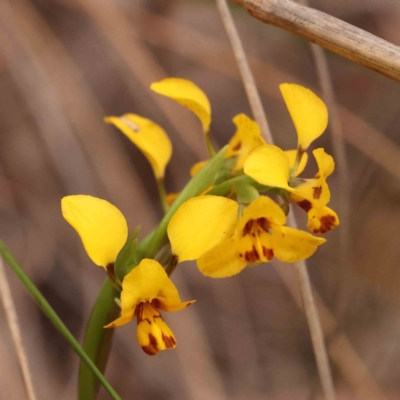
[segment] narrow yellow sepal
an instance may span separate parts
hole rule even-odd
[[[151,165],[155,176],[158,179],[162,179],[165,173],[165,169],[172,155],[172,145],[165,131],[158,125],[152,121],[134,114],[126,114],[121,117],[107,117],[104,119],[106,123],[112,124],[118,128],[123,133],[134,143],[145,156]]]
[[[208,133],[211,120],[211,108],[209,100],[203,91],[196,85],[192,82],[188,80],[180,78],[168,78],[160,81],[152,83],[150,89],[157,93],[163,95],[172,99],[191,110],[201,121],[204,133]]]
[[[237,219],[238,206],[235,201],[223,197],[215,196],[200,196],[191,199],[184,203],[177,211],[171,219],[167,229],[172,248],[172,253],[178,256],[179,262],[198,259],[203,254],[226,238],[230,236],[234,231]]]
[[[288,185],[289,177],[289,171],[290,165],[288,156],[277,146],[266,144],[251,152],[244,163],[244,170],[245,174],[262,184],[268,186],[281,188],[290,191],[294,190]]]
[[[84,195],[71,195],[63,198],[61,202],[62,212],[64,218],[78,233],[82,241],[87,254],[96,265],[106,268],[107,265],[115,262],[118,254],[126,242],[128,235],[128,227],[124,216],[114,205],[104,200],[95,197]]]
[[[325,103],[315,94],[310,90],[302,86],[295,84],[284,83],[279,86],[283,97],[296,129],[298,140],[298,145],[302,150],[306,150],[312,142],[320,136],[326,129],[328,122],[328,112]]]

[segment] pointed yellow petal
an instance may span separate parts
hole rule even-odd
[[[332,229],[339,225],[339,219],[337,214],[333,210],[328,207],[322,207],[320,208],[312,208],[307,212],[308,219],[307,228],[314,233],[318,234],[322,234],[326,233]]]
[[[203,254],[229,236],[233,233],[237,220],[238,206],[235,201],[223,197],[215,196],[200,196],[191,199],[184,203],[177,211],[171,219],[168,228],[168,236],[170,240],[172,248],[172,253],[177,255],[180,262],[197,259]]]
[[[115,262],[118,254],[126,242],[128,235],[128,229],[126,221],[122,213],[112,204],[104,200],[90,196],[82,195],[73,195],[64,197],[61,202],[62,212],[64,218],[78,233],[82,241],[87,254],[96,265],[106,268],[107,265]]]
[[[287,227],[282,227],[284,235],[279,232],[277,233],[272,230],[274,245],[274,255],[281,261],[289,263],[293,263],[307,258],[314,254],[318,246],[324,243],[326,240],[322,238],[312,236],[312,235],[306,232]]]
[[[233,237],[226,239],[206,253],[196,261],[199,269],[204,275],[216,278],[222,278],[235,275],[242,271],[246,267],[247,263],[238,256],[237,248],[239,241],[239,237],[235,235]]]
[[[234,116],[233,121],[237,128],[235,133],[229,142],[225,158],[236,157],[236,163],[233,170],[239,170],[243,168],[245,159],[252,151],[266,143],[261,136],[260,128],[256,122],[244,114]]]
[[[244,163],[244,172],[253,179],[262,184],[268,186],[281,188],[290,191],[292,191],[288,184],[289,178],[289,170],[290,166],[288,157],[281,149],[276,146],[270,145],[264,145],[251,152]]]
[[[171,157],[172,151],[172,145],[165,131],[158,125],[152,121],[134,114],[126,114],[121,117],[109,117],[105,118],[105,122],[112,124],[122,131],[139,149],[145,156],[151,165],[154,173],[157,179],[163,178],[165,173],[165,169]]]
[[[160,81],[152,83],[150,89],[157,93],[173,99],[193,112],[201,121],[204,133],[208,132],[211,121],[211,108],[210,103],[206,95],[199,87],[189,80],[178,78],[168,78]]]
[[[195,303],[195,300],[188,301],[184,302],[180,302],[169,299],[158,297],[152,301],[152,304],[157,308],[164,311],[171,312],[179,311],[188,307]]]
[[[297,169],[294,174],[294,176],[297,176],[301,174],[304,170],[307,164],[308,160],[308,154],[305,152],[302,156],[299,164]],[[297,150],[289,150],[284,152],[288,157],[289,158],[289,162],[291,169],[294,165],[296,160],[297,153]]]
[[[262,218],[266,219],[270,229],[274,224],[282,225],[286,223],[286,217],[281,207],[270,198],[266,196],[261,196],[253,201],[244,211],[239,221],[238,226],[238,232],[242,232],[245,228],[246,224],[251,220],[257,220]]]
[[[313,154],[316,160],[318,167],[319,171],[319,175],[324,177],[325,178],[326,178],[333,173],[335,167],[335,163],[332,156],[331,156],[325,152],[323,148],[319,148],[314,150],[313,149]]]
[[[280,85],[280,89],[283,97],[296,129],[298,138],[298,146],[305,150],[309,147],[309,145],[325,131],[328,121],[328,112],[326,106],[322,100],[310,90],[299,85],[285,83]]]
[[[135,314],[135,307],[131,308],[128,308],[124,310],[122,310],[121,315],[121,316],[112,322],[105,326],[103,327],[106,328],[113,328],[118,327],[124,325],[128,323],[134,318]]]
[[[148,303],[144,303],[139,306],[137,333],[137,339],[139,344],[146,353],[150,355],[155,355],[160,351],[167,349],[171,349],[176,347],[176,339],[172,331],[164,321],[158,311]]]

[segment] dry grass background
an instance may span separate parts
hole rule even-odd
[[[104,116],[134,111],[163,125],[172,139],[175,153],[167,172],[167,189],[177,192],[188,179],[190,165],[206,156],[198,122],[183,108],[149,92],[148,84],[165,76],[181,76],[195,81],[209,95],[213,110],[212,133],[216,143],[223,145],[234,132],[232,117],[241,111],[251,114],[234,59],[213,1],[44,0],[2,0],[0,10],[0,235],[78,339],[82,338],[91,307],[104,278],[104,272],[90,263],[75,233],[60,216],[60,198],[68,194],[85,193],[105,198],[121,208],[132,229],[140,223],[143,233],[154,226],[161,213],[151,170],[140,153],[117,131],[101,122]],[[396,399],[400,397],[399,363],[400,357],[400,206],[400,88],[399,84],[327,52],[346,145],[350,196],[344,200],[337,172],[330,179],[333,195],[332,206],[351,210],[345,229],[337,229],[328,235],[328,241],[308,263],[312,282],[336,321],[327,339],[339,399]],[[213,280],[203,277],[193,265],[183,265],[173,277],[184,299],[197,298],[198,304],[184,312],[165,316],[178,338],[178,349],[148,358],[136,344],[134,324],[118,329],[106,375],[124,399],[294,399],[305,400],[322,398],[306,319],[275,269],[268,265],[250,268],[232,279]],[[256,21],[239,8],[233,7],[234,17],[247,50],[275,140],[283,148],[295,147],[295,133],[278,89],[279,82],[301,83],[321,94],[309,45],[292,35]],[[22,333],[38,399],[75,399],[78,359],[36,307],[14,276],[7,270],[22,327]],[[390,0],[361,0],[354,2],[322,0],[311,5],[400,45],[400,5]],[[0,399],[18,400],[26,398],[12,341],[2,308],[0,308]],[[337,362],[343,355],[343,333],[362,362],[355,366]],[[332,152],[331,129],[316,144]],[[376,392],[364,392],[371,384],[376,386]],[[105,400],[109,396],[102,390],[99,397]],[[292,267],[281,266],[283,272]]]

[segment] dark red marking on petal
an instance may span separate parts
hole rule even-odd
[[[156,355],[158,352],[158,346],[156,338],[155,338],[150,332],[148,336],[149,338],[149,345],[143,346],[142,347],[143,351],[148,354],[151,355]]]
[[[303,200],[297,203],[304,211],[308,213],[311,210],[312,206],[311,202],[307,200]]]
[[[235,151],[241,150],[240,149],[242,145],[241,141],[240,141],[231,149]]]
[[[268,219],[264,217],[260,217],[262,218],[258,218],[257,221],[258,225],[267,233],[270,227],[270,223]]]
[[[171,348],[175,347],[176,343],[176,342],[175,338],[171,336],[167,336],[163,334],[162,333],[162,338],[166,346],[166,348]]]
[[[267,260],[272,260],[274,256],[274,254],[273,249],[269,249],[264,246],[262,246],[263,253],[264,257],[266,257]]]
[[[254,246],[253,245],[253,249],[250,251],[245,252],[245,256],[244,257],[247,262],[253,263],[257,261],[259,261],[259,256]]]
[[[333,228],[334,228],[336,223],[336,219],[335,216],[331,215],[327,215],[322,217],[321,216],[320,221],[321,225],[319,229],[316,229],[312,231],[315,233],[323,234],[329,231]]]
[[[151,303],[152,307],[157,309],[160,308],[160,303],[158,299],[156,298],[152,300]]]
[[[244,236],[250,233],[252,229],[253,224],[253,220],[249,220],[251,221],[248,221],[243,229],[243,236]]]
[[[321,195],[322,191],[322,187],[320,186],[316,187],[311,188],[313,189],[313,198],[315,199],[319,199]]]

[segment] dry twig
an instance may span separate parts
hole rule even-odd
[[[400,48],[363,30],[334,17],[306,6],[300,5],[290,0],[231,0],[247,9],[252,16],[266,23],[274,25],[291,32],[311,42],[315,43],[344,57],[356,63],[363,65],[395,80],[400,82]]]
[[[333,400],[336,398],[326,349],[324,341],[324,336],[321,327],[315,301],[313,296],[310,279],[308,273],[305,261],[302,261],[295,264],[298,274],[302,296],[303,303],[309,327],[321,383],[326,400]],[[232,48],[239,66],[244,84],[249,97],[259,99],[258,91],[253,77],[247,61],[245,53],[231,15],[225,0],[216,0],[221,17],[224,23],[227,34],[231,42]],[[260,100],[258,103],[250,102],[254,115],[257,115],[264,120],[260,127],[262,132],[271,144],[273,144],[273,138],[269,131],[262,128],[268,125],[265,114],[258,109],[262,106]],[[288,224],[294,228],[297,227],[296,221],[292,213],[288,218]]]
[[[4,308],[7,321],[11,334],[17,355],[22,375],[26,393],[29,400],[36,400],[37,398],[34,391],[32,379],[26,354],[22,340],[20,326],[15,306],[5,271],[2,258],[0,256],[0,295]]]

